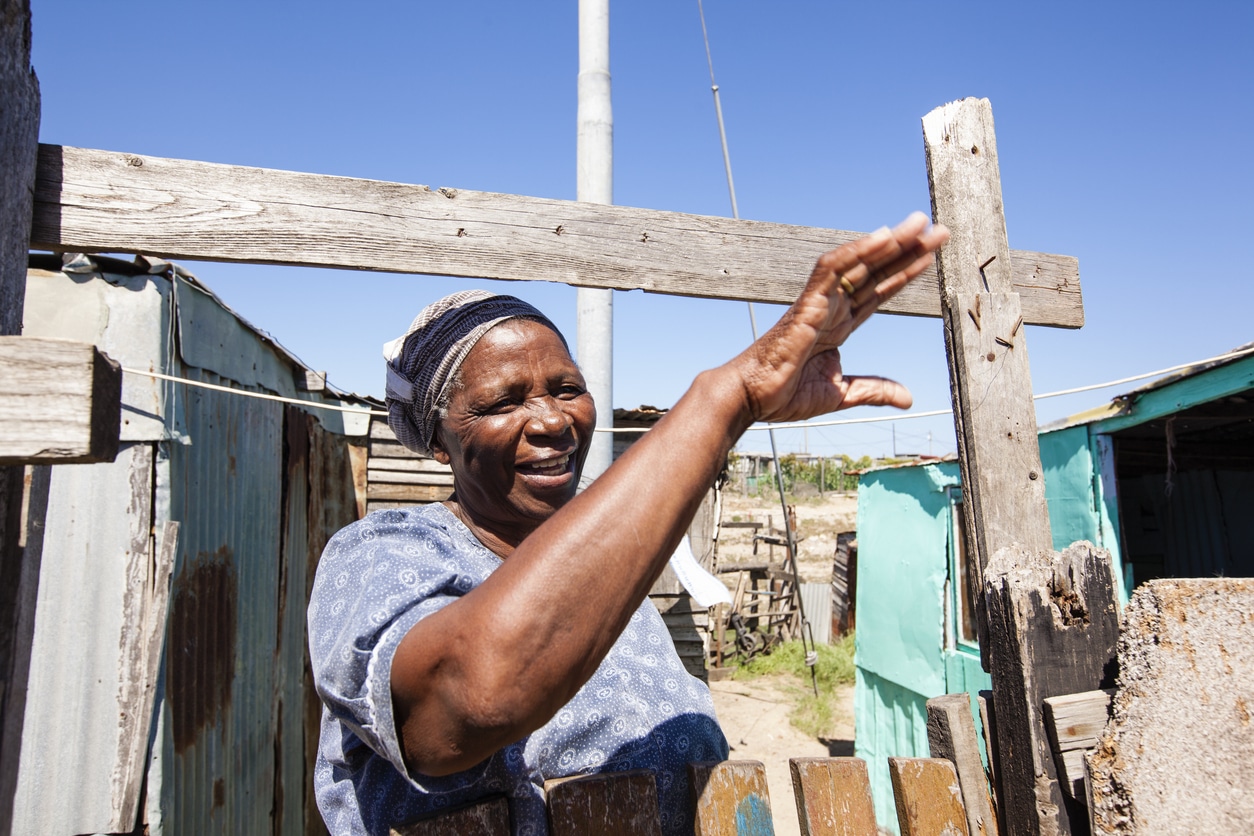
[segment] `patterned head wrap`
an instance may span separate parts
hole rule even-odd
[[[422,455],[431,456],[430,444],[441,416],[440,407],[447,403],[448,388],[468,354],[483,334],[501,322],[511,319],[528,319],[544,324],[565,340],[551,321],[532,305],[513,296],[492,294],[481,289],[454,293],[428,306],[415,319],[405,334],[385,344],[383,352],[387,363],[386,399],[389,427],[404,446]]]

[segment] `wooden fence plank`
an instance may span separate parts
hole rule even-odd
[[[497,797],[443,814],[435,818],[392,828],[390,836],[510,836],[511,832],[507,799]]]
[[[54,339],[12,336],[0,338],[0,464],[53,464],[113,461],[117,454],[120,434],[122,373],[119,365],[90,344]]]
[[[452,494],[452,486],[400,484],[375,483],[367,485],[367,500],[380,500],[430,502],[442,501]]]
[[[972,836],[995,836],[999,832],[989,793],[989,779],[982,761],[972,713],[970,696],[966,693],[954,693],[929,699],[926,704],[928,737],[931,757],[949,760],[954,766],[959,782],[969,830]]]
[[[1086,801],[1084,755],[1096,747],[1110,716],[1113,690],[1097,690],[1073,694],[1049,697],[1044,700],[1044,708],[1046,727],[1063,790],[1075,799]]]
[[[969,836],[957,775],[951,762],[943,759],[905,758],[889,758],[889,766],[899,824],[902,836]]]
[[[551,780],[545,783],[550,836],[585,836],[590,833],[611,836],[662,836],[655,775],[647,769],[627,772],[598,774]]]
[[[717,763],[693,763],[688,766],[695,803],[695,836],[775,836],[764,764],[757,761],[726,761]]]
[[[397,470],[368,469],[367,473],[368,483],[373,484],[379,483],[421,485],[438,485],[451,487],[454,483],[452,474],[426,471],[413,472]]]
[[[557,281],[572,285],[788,304],[796,298],[820,253],[858,237],[860,233],[621,207],[234,166],[68,147],[41,145],[31,245],[56,251],[139,252],[168,258],[299,265],[499,279]],[[1018,251],[1015,288],[1023,295],[1026,322],[1075,328],[1084,324],[1077,261],[1070,257]],[[883,313],[939,316],[936,273],[928,271],[882,308]]]
[[[878,832],[866,763],[861,758],[794,758],[789,761],[800,827],[800,836],[875,836]]]
[[[989,784],[991,788],[993,812],[998,824],[999,832],[1008,833],[999,800],[1002,796],[999,774],[997,764],[1000,752],[996,730],[995,707],[993,703],[993,695],[991,690],[981,690],[977,697],[977,702],[986,749]]]

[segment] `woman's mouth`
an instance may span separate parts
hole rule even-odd
[[[533,461],[515,466],[518,471],[528,475],[545,476],[563,476],[570,470],[571,452],[553,458]]]

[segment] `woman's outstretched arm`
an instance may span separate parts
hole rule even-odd
[[[754,422],[800,420],[858,405],[910,406],[912,397],[903,385],[880,377],[846,375],[838,348],[878,307],[926,268],[949,233],[916,212],[892,230],[886,228],[821,256],[799,298],[770,330],[737,357],[701,375],[665,417],[587,489],[535,530],[481,586],[418,623],[406,636],[394,657],[391,679],[395,717],[407,763],[418,772],[440,776],[467,768],[545,724],[593,674],[662,570],[737,438]]]

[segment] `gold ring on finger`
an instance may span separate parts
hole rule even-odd
[[[856,293],[857,289],[849,279],[843,275],[839,275],[839,281],[840,285],[846,296],[852,300]]]

